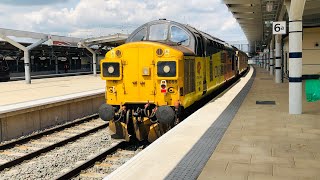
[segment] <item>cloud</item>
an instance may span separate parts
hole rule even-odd
[[[0,3],[2,4],[9,5],[28,6],[35,6],[51,4],[62,3],[68,1],[66,0],[1,0]]]
[[[58,0],[57,4],[45,5],[37,7],[26,7],[22,8],[16,7],[11,7],[0,5],[0,14],[2,11],[10,13],[0,17],[1,26],[5,25],[8,28],[49,33],[54,33],[67,36],[88,37],[104,35],[120,32],[130,33],[136,28],[149,21],[161,18],[165,18],[193,26],[212,35],[227,41],[243,40],[245,37],[241,29],[224,4],[219,0],[191,0],[187,2],[184,0],[175,0],[175,3],[169,0],[159,0],[155,1],[145,0],[76,0],[69,0],[67,4],[62,3]],[[48,3],[54,3],[51,1],[44,1]],[[19,2],[19,0],[15,0],[14,2]],[[33,3],[43,0],[37,0]]]

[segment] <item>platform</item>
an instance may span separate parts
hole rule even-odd
[[[6,82],[0,83],[0,91],[1,95],[0,102],[0,142],[9,140],[30,134],[36,131],[42,130],[80,118],[82,118],[97,113],[98,110],[101,104],[105,103],[105,81],[101,80],[99,76],[96,77],[92,75],[84,75],[82,76],[63,77],[44,79],[36,79],[32,81],[32,84],[25,84],[25,81]]]
[[[30,101],[52,97],[68,95],[70,94],[88,91],[100,89],[105,89],[105,81],[101,80],[100,76],[86,75],[81,76],[63,77],[52,78],[46,79],[36,79],[32,80],[32,84],[26,84],[25,81],[3,82],[0,83],[0,92],[1,96],[0,103],[0,107],[4,105],[12,104]]]
[[[312,103],[306,101],[305,92],[303,98],[303,115],[288,115],[288,82],[281,84],[275,84],[273,79],[265,69],[256,68],[256,76],[252,87],[247,96],[219,144],[207,163],[199,177],[200,180],[209,179],[246,179],[251,180],[255,179],[264,180],[285,180],[320,179],[320,101]],[[255,101],[275,101],[275,105],[257,105]]]
[[[304,114],[300,115],[288,115],[288,83],[275,84],[273,79],[265,69],[256,68],[254,73],[252,68],[247,76],[243,78],[227,92],[200,109],[157,140],[125,164],[104,179],[207,179],[216,179],[220,180],[227,179],[258,179],[278,180],[293,179],[320,179],[320,102],[312,103],[307,103],[304,96],[303,104]],[[258,105],[255,101],[275,101],[275,105]]]

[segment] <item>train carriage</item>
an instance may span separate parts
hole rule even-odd
[[[221,40],[200,31],[190,26],[167,20],[156,20],[143,25],[133,32],[128,38],[126,43],[109,51],[101,62],[101,78],[106,81],[106,103],[101,106],[99,110],[100,117],[104,120],[109,121],[109,126],[111,130],[120,137],[129,140],[129,137],[133,135],[139,140],[147,140],[152,142],[175,125],[180,121],[180,116],[184,109],[208,95],[225,82],[233,78],[241,72],[247,67],[245,54]]]

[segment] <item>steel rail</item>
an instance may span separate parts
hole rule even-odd
[[[62,180],[69,179],[80,174],[81,171],[89,168],[93,166],[96,162],[101,160],[105,158],[112,153],[116,151],[120,148],[124,148],[129,143],[124,141],[121,141],[117,143],[112,145],[108,148],[103,150],[103,151],[92,158],[79,165],[73,169],[55,178],[57,180]]]
[[[104,128],[108,127],[109,124],[107,123],[105,124],[104,124],[89,130],[71,137],[54,144],[48,146],[33,152],[29,153],[24,156],[22,156],[13,160],[0,165],[0,171],[4,170],[5,168],[9,168],[14,166],[26,160],[28,160],[38,156],[43,153],[47,152],[57,147],[63,146],[64,145],[68,143],[76,140],[89,134],[97,131]]]
[[[99,117],[98,114],[94,114],[87,117],[82,118],[78,120],[61,125],[42,131],[42,132],[19,139],[0,145],[0,150],[5,150],[13,147],[27,142],[31,140],[38,139],[46,135],[51,134],[57,131],[60,131],[67,128],[83,123],[83,122],[98,118]]]

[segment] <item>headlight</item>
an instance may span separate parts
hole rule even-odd
[[[111,74],[114,72],[114,67],[112,65],[108,67],[108,73]]]
[[[163,70],[165,73],[169,73],[170,71],[170,66],[167,65],[163,67]]]
[[[120,77],[120,64],[115,62],[104,62],[102,65],[103,71],[102,69],[103,73],[103,77]]]
[[[159,61],[157,64],[157,68],[158,70],[157,75],[160,77],[175,77],[176,75],[176,62],[174,61]]]

